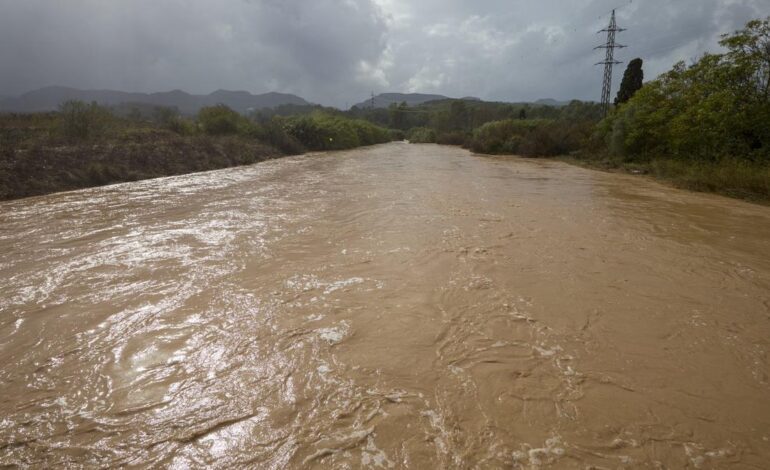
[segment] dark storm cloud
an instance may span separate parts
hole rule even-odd
[[[604,39],[594,33],[608,21],[608,11],[619,4],[618,21],[629,29],[619,39],[631,47],[618,52],[621,60],[644,57],[647,78],[666,70],[676,61],[693,59],[708,50],[715,50],[719,34],[740,28],[748,19],[762,16],[764,0],[645,0],[576,0],[568,3],[560,0],[485,0],[473,2],[452,0],[189,0],[0,0],[0,94],[15,94],[51,84],[88,88],[111,88],[132,91],[155,91],[179,88],[202,94],[219,88],[296,93],[312,101],[341,106],[364,98],[369,92],[396,91],[435,92],[456,96],[475,95],[486,99],[526,100],[544,97],[596,99],[602,70],[592,65],[603,57],[591,48]]]

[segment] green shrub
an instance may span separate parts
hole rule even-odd
[[[436,143],[437,139],[436,137],[436,133],[433,129],[425,127],[417,127],[409,130],[407,134],[407,140],[412,143]]]
[[[95,103],[87,104],[81,101],[72,100],[65,102],[59,106],[60,126],[60,131],[65,138],[73,140],[86,140],[102,136],[110,128],[114,121],[114,117],[107,109],[102,107]]]
[[[360,146],[387,142],[391,140],[391,135],[388,130],[363,120],[351,119],[324,113],[314,113],[308,116],[295,116],[283,119],[283,125],[286,132],[307,148],[313,150],[337,150],[354,148]]]
[[[272,146],[279,150],[283,153],[289,155],[296,155],[304,153],[306,149],[301,142],[287,132],[278,119],[273,119],[257,126],[257,138],[262,142]]]
[[[199,111],[197,119],[199,127],[205,134],[212,135],[232,135],[236,134],[247,135],[252,134],[255,130],[255,125],[243,116],[224,105],[215,105],[217,106],[205,107]]]
[[[406,139],[406,132],[402,130],[398,129],[389,129],[389,134],[391,142],[392,141],[402,141]]]
[[[488,122],[474,131],[473,136],[466,145],[476,152],[491,154],[517,154],[525,156],[551,156],[562,155],[577,151],[587,143],[591,137],[593,130],[593,124],[589,121],[514,120]]]
[[[493,154],[514,154],[519,153],[520,146],[531,129],[538,125],[542,125],[544,121],[536,120],[510,120],[488,122],[475,130],[468,146],[475,152]]]

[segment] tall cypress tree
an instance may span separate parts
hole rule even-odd
[[[630,62],[624,74],[619,91],[615,100],[615,106],[626,102],[642,87],[644,75],[642,68],[643,62],[641,58],[636,58]]]

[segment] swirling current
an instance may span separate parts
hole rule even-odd
[[[357,150],[286,158],[246,167],[131,183],[0,203],[0,466],[31,468],[155,467],[172,468],[480,468],[718,468],[767,469],[770,463],[770,208],[714,196],[681,191],[638,177],[596,172],[556,162],[479,156],[453,147],[394,143]]]

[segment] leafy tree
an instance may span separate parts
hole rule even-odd
[[[615,100],[615,105],[626,103],[638,90],[642,88],[644,75],[642,67],[643,63],[642,59],[637,58],[630,61],[624,74],[619,91]]]
[[[720,42],[728,51],[723,54],[706,54],[690,67],[681,62],[655,80],[645,85],[602,124],[601,131],[613,151],[629,159],[672,158],[715,162],[729,157],[770,163],[770,99],[768,90],[770,79],[770,19],[750,21],[744,29],[723,37]]]
[[[749,22],[744,29],[736,32],[731,35],[723,35],[720,44],[730,49],[726,56],[727,60],[733,65],[735,84],[745,92],[749,94],[749,99],[755,100],[766,103],[770,102],[770,17],[764,20],[754,20]]]

